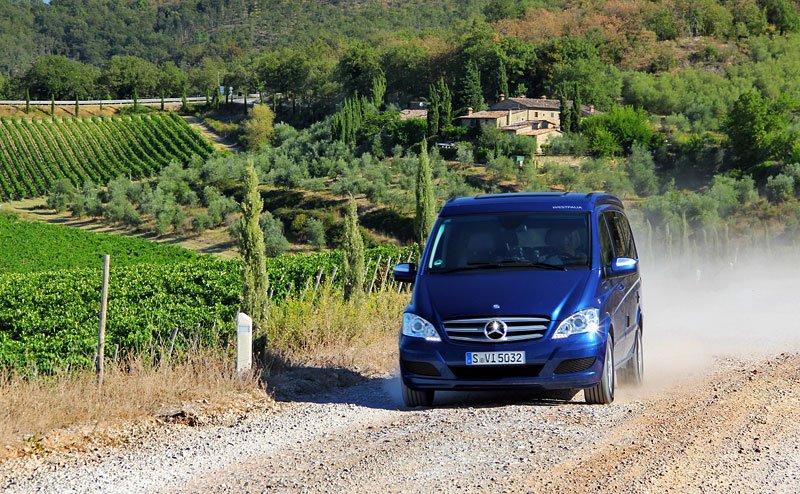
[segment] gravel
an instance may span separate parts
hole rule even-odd
[[[581,393],[568,402],[499,393],[451,393],[438,397],[438,407],[425,410],[407,410],[400,403],[397,378],[388,376],[298,401],[279,402],[272,411],[255,413],[229,426],[162,425],[152,436],[134,444],[79,454],[54,454],[42,459],[16,459],[0,465],[0,488],[5,492],[451,492],[489,488],[501,492],[598,492],[795,491],[800,481],[800,356],[780,355],[753,362],[719,360],[706,376],[663,389],[621,390],[611,406],[584,406]]]

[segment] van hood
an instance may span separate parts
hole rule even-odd
[[[477,317],[524,316],[546,316],[556,320],[567,316],[580,308],[587,283],[594,273],[590,270],[556,271],[526,270],[504,270],[442,274],[428,274],[420,277],[414,291],[414,305],[419,314],[426,313],[438,322],[454,319]]]

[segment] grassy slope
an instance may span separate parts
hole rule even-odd
[[[0,273],[22,273],[97,266],[101,265],[100,256],[104,254],[111,254],[114,266],[122,266],[146,263],[170,263],[193,259],[197,257],[194,252],[178,247],[150,242],[139,238],[110,234],[99,234],[62,226],[24,221],[11,214],[0,214],[0,250],[3,254],[0,258]]]

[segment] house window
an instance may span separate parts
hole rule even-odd
[[[538,119],[539,113],[540,112],[535,112],[535,117],[537,117]]]

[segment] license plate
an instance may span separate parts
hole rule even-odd
[[[466,352],[466,365],[525,365],[525,351],[504,351],[502,352]]]

